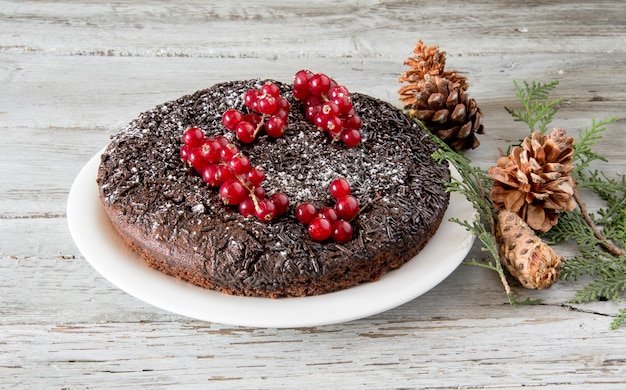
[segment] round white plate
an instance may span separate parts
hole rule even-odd
[[[475,238],[461,226],[448,220],[452,216],[469,221],[475,218],[474,210],[466,198],[457,193],[452,193],[450,204],[439,229],[426,246],[418,255],[399,269],[387,273],[378,281],[359,285],[342,291],[311,297],[274,299],[232,296],[194,286],[148,267],[141,257],[127,247],[113,228],[100,203],[96,178],[102,150],[92,158],[78,174],[69,193],[67,215],[70,232],[79,250],[96,271],[120,289],[153,306],[194,319],[233,325],[259,327],[308,327],[343,322],[370,316],[393,308],[420,296],[440,283],[456,269],[468,253]]]

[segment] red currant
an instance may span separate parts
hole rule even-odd
[[[332,227],[331,223],[328,219],[321,217],[316,217],[308,224],[308,231],[311,238],[317,241],[323,241],[330,237],[332,233]]]
[[[226,205],[237,205],[241,203],[248,195],[247,191],[243,185],[239,181],[235,180],[230,180],[225,182],[220,186],[219,193],[220,197]]]
[[[280,216],[287,212],[289,205],[289,200],[286,194],[281,192],[277,192],[271,195],[267,198],[275,205],[276,209],[276,216]]]
[[[241,142],[246,143],[252,143],[255,139],[256,127],[250,123],[246,121],[242,121],[237,125],[235,130],[237,137]]]
[[[218,178],[218,173],[219,169],[218,164],[209,164],[205,166],[202,172],[202,178],[208,185],[213,186],[218,186],[223,183]]]
[[[243,120],[250,123],[254,126],[258,126],[260,122],[261,124],[262,119],[258,114],[254,113],[249,113],[245,115],[244,114]]]
[[[226,129],[234,131],[237,126],[243,119],[243,114],[239,110],[233,109],[228,109],[222,116],[222,123]]]
[[[335,210],[339,218],[344,219],[348,221],[352,219],[358,214],[359,210],[359,204],[356,198],[351,195],[346,195],[337,199],[335,206]]]
[[[286,123],[279,117],[275,116],[271,116],[265,124],[265,129],[267,134],[272,137],[275,138],[281,137],[285,133],[285,129]]]
[[[350,194],[351,190],[350,184],[346,179],[342,178],[337,178],[330,183],[329,190],[330,193],[333,198],[337,199]]]
[[[273,96],[274,98],[278,98],[280,94],[280,90],[278,86],[273,83],[269,82],[268,82],[261,87],[261,94]]]
[[[328,94],[331,84],[331,80],[326,74],[319,73],[312,76],[309,80],[309,88],[312,94],[319,96],[325,96]]]
[[[341,139],[346,147],[353,147],[359,144],[361,140],[361,134],[359,130],[353,129],[345,129],[341,134]]]
[[[313,75],[313,73],[307,70],[300,70],[295,74],[293,82],[293,93],[295,98],[299,100],[303,100],[312,93],[309,88],[309,80]]]
[[[214,138],[214,139],[219,145],[223,147],[231,143],[231,141],[226,137],[221,135]]]
[[[203,159],[208,163],[214,163],[220,161],[220,156],[221,146],[218,142],[213,139],[208,138],[204,140],[200,148],[200,153]]]
[[[268,199],[264,199],[259,201],[258,201],[257,205],[255,209],[255,214],[258,219],[262,222],[268,222],[272,220],[276,215],[276,208],[274,204]]]
[[[342,219],[336,221],[332,224],[332,228],[331,237],[334,241],[341,243],[349,241],[352,237],[353,229],[350,223]]]
[[[254,202],[251,197],[247,196],[243,201],[239,203],[238,208],[239,213],[245,217],[250,217],[255,216],[256,212],[255,210],[255,206]]]
[[[295,216],[298,221],[304,224],[308,224],[317,216],[318,212],[317,208],[313,204],[308,202],[305,202],[298,205],[295,210]]]
[[[192,149],[189,145],[182,145],[180,151],[180,157],[183,161],[188,163],[189,161],[189,154]]]
[[[258,199],[262,199],[265,198],[265,190],[262,186],[258,185],[259,186],[254,187],[253,191],[253,195]]]
[[[257,104],[256,110],[262,114],[266,115],[270,115],[275,112],[278,106],[277,100],[274,96],[268,95],[264,95],[258,99]]]
[[[200,128],[194,127],[190,127],[184,131],[182,138],[184,144],[189,146],[193,148],[198,147],[201,145],[204,138],[204,134]]]
[[[247,108],[253,111],[257,111],[256,110],[257,101],[259,96],[259,91],[255,89],[249,89],[244,95],[244,103]]]
[[[226,164],[227,163],[220,163],[217,168],[217,172],[215,175],[216,179],[220,182],[224,182],[230,180],[234,178],[234,174],[232,173]]]
[[[206,162],[202,156],[201,149],[199,148],[194,148],[189,151],[188,156],[188,161],[191,166],[199,172],[201,172],[203,168],[207,163]]]
[[[338,220],[338,216],[335,210],[331,207],[323,207],[319,212],[319,216],[320,216],[327,219],[331,223]]]
[[[257,167],[252,167],[248,172],[246,176],[246,179],[248,183],[252,186],[258,186],[265,178],[265,173],[261,168]]]
[[[248,157],[241,153],[237,154],[226,163],[233,174],[238,175],[247,173],[250,169],[250,162]]]
[[[239,153],[239,149],[233,144],[229,143],[229,144],[221,148],[220,153],[220,157],[221,161],[227,162],[228,161],[234,156]]]

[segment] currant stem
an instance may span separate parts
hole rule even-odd
[[[262,114],[260,122],[258,123],[256,128],[253,134],[253,137],[256,138],[256,137],[261,130],[265,123],[265,120],[270,116],[266,114]]]
[[[574,183],[574,191],[573,196],[578,205],[584,220],[591,229],[592,229],[594,236],[604,244],[603,247],[610,253],[616,256],[626,257],[626,251],[618,247],[601,234],[598,230],[595,224],[591,218],[589,214],[585,204],[580,196],[577,186]]]
[[[369,201],[359,209],[358,213],[351,219],[348,222],[350,223],[359,215],[372,204],[377,201],[383,198],[382,197],[378,192],[375,192],[375,197]]]

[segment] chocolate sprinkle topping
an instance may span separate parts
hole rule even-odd
[[[270,297],[317,295],[376,280],[385,272],[399,267],[417,254],[438,228],[449,200],[443,183],[450,179],[447,165],[437,163],[430,157],[436,146],[417,124],[391,105],[366,95],[352,93],[354,108],[363,121],[361,145],[348,149],[316,129],[305,119],[301,103],[293,98],[290,85],[270,80],[248,80],[222,83],[158,106],[144,113],[113,137],[103,156],[98,175],[101,199],[106,211],[122,238],[154,268],[197,285],[231,294]],[[240,215],[237,211],[222,204],[215,189],[208,186],[179,157],[182,133],[188,126],[199,126],[208,137],[226,135],[249,157],[252,164],[265,169],[266,179],[263,185],[269,194],[275,191],[285,192],[290,200],[290,211],[267,224]],[[259,87],[267,81],[275,82],[292,105],[285,135],[277,140],[262,134],[253,144],[242,144],[221,125],[221,114],[232,107],[245,111],[243,96],[246,90]],[[354,238],[346,243],[316,242],[309,238],[306,227],[295,220],[293,210],[298,203],[308,201],[320,207],[334,204],[327,190],[330,183],[336,177],[344,177],[351,183],[352,193],[366,209],[353,221]]]

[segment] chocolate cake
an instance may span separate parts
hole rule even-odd
[[[306,120],[301,103],[293,98],[290,85],[274,81],[291,104],[285,135],[277,139],[262,135],[253,143],[241,144],[221,123],[221,115],[230,108],[245,110],[243,96],[248,89],[262,86],[268,80],[248,80],[222,83],[160,105],[142,114],[112,138],[102,157],[97,180],[104,209],[124,241],[144,258],[151,267],[196,285],[229,294],[278,298],[324,294],[379,279],[386,272],[401,267],[421,250],[439,226],[449,201],[443,184],[450,179],[447,165],[437,163],[430,157],[436,146],[420,126],[391,105],[363,94],[352,93],[353,107],[362,120],[362,142],[355,147],[348,148],[330,138]],[[185,129],[196,125],[208,136],[226,135],[256,165],[265,169],[267,188],[284,192],[290,199],[290,211],[268,223],[263,223],[254,218],[246,218],[220,201],[216,189],[208,186],[180,157],[181,137]],[[294,206],[302,202],[311,202],[320,207],[333,204],[327,188],[336,177],[346,178],[363,209],[352,222],[354,229],[353,238],[347,242],[315,241],[308,235],[306,227],[293,217]]]

